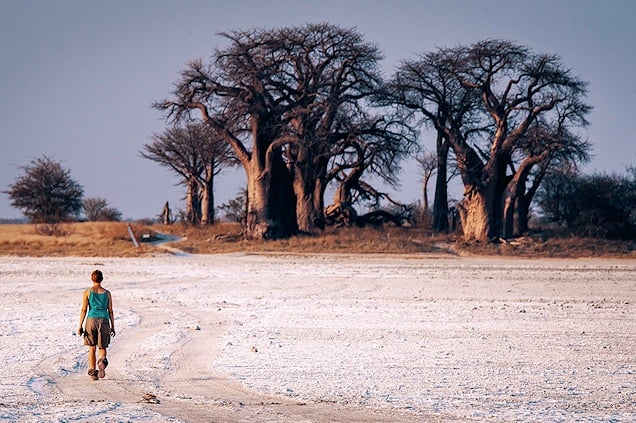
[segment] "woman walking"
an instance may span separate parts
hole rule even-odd
[[[112,297],[110,292],[102,287],[103,275],[99,269],[92,272],[91,277],[93,283],[91,288],[85,290],[83,294],[82,304],[78,334],[84,336],[84,344],[89,346],[88,359],[88,374],[92,380],[97,380],[105,377],[105,369],[108,365],[107,354],[107,348],[110,342],[111,335],[115,337],[115,321],[112,304]],[[85,317],[87,324],[83,327]]]

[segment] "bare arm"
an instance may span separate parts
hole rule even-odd
[[[108,304],[108,310],[110,318],[110,325],[111,333],[114,337],[116,333],[115,328],[115,318],[113,310],[112,299],[112,297],[110,291],[107,291],[108,299],[109,299]]]
[[[88,290],[86,290],[83,294],[82,302],[82,306],[80,314],[80,320],[78,330],[77,329],[77,334],[81,336],[83,333],[83,326],[84,320],[86,316],[88,307]]]

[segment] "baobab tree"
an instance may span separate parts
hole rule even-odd
[[[187,221],[193,224],[206,224],[214,222],[214,182],[216,176],[228,167],[236,165],[236,159],[233,155],[231,150],[209,126],[191,122],[181,126],[170,127],[160,134],[153,134],[151,143],[145,144],[140,154],[144,157],[172,170],[181,178],[181,183],[186,186],[186,208],[185,212]]]
[[[527,48],[507,41],[495,40],[486,40],[467,47],[457,47],[454,51],[452,73],[465,89],[478,93],[485,122],[492,124],[492,132],[472,143],[470,139],[451,139],[451,146],[455,153],[465,189],[460,208],[465,239],[494,240],[503,234],[503,216],[506,188],[515,175],[509,172],[515,153],[522,154],[522,150],[517,148],[525,139],[533,123],[540,121],[550,123],[559,119],[561,110],[568,110],[561,124],[568,128],[585,126],[587,122],[585,118],[591,108],[583,102],[587,89],[587,83],[572,75],[570,70],[563,66],[558,56],[534,53]],[[554,143],[548,143],[545,148],[559,147]],[[514,172],[524,171],[522,166]]]
[[[421,114],[437,133],[437,151],[439,164],[437,198],[444,199],[448,148],[453,150],[464,186],[464,197],[459,206],[465,238],[481,240],[495,239],[504,234],[504,203],[527,179],[527,173],[536,157],[522,165],[529,150],[522,148],[532,124],[538,122],[553,126],[560,119],[560,126],[567,129],[587,125],[585,118],[591,108],[583,102],[588,86],[564,67],[557,56],[534,53],[527,48],[507,41],[487,40],[471,45],[445,49],[422,55],[415,60],[403,62],[387,88],[394,102],[406,110]],[[558,151],[564,143],[555,141],[543,146],[545,150]],[[509,186],[510,181],[519,181]]]
[[[385,220],[398,223],[406,219],[405,206],[396,202],[387,194],[374,187],[367,178],[373,177],[382,181],[388,186],[396,187],[399,183],[399,164],[414,145],[414,136],[401,120],[387,116],[375,121],[372,125],[364,130],[357,129],[349,133],[357,133],[359,136],[352,136],[340,145],[340,151],[334,150],[326,177],[327,181],[335,185],[335,194],[332,203],[326,209],[329,220],[348,225],[356,224],[362,226],[367,223],[378,224],[375,214]],[[389,212],[374,210],[369,214],[359,215],[354,205],[363,203],[373,209],[378,209],[382,200],[401,207],[401,211],[393,215]]]
[[[354,205],[362,203],[376,210],[384,199],[395,206],[404,206],[395,201],[387,194],[374,187],[369,181],[370,178],[381,181],[387,186],[398,187],[399,181],[400,162],[415,147],[414,134],[399,116],[394,116],[387,112],[380,118],[367,118],[352,128],[352,122],[347,120],[346,129],[339,132],[350,135],[335,145],[325,179],[329,183],[334,184],[335,192],[333,203],[326,208],[330,220],[349,225],[355,224],[364,225],[369,214],[359,216]],[[390,221],[399,222],[405,213],[399,213],[395,216],[389,216],[388,211],[381,214]]]
[[[448,231],[448,186],[449,152],[452,145],[461,143],[483,130],[484,123],[479,117],[479,99],[476,92],[466,89],[452,72],[454,63],[455,51],[451,49],[440,49],[436,51],[418,55],[416,58],[402,61],[395,74],[386,85],[384,99],[386,103],[397,106],[412,125],[433,129],[435,138],[436,170],[436,180],[433,207],[433,230],[441,232]]]
[[[199,112],[202,121],[216,131],[232,149],[245,171],[248,187],[248,206],[246,232],[249,237],[264,238],[275,238],[290,235],[296,231],[293,192],[291,188],[291,175],[282,157],[280,144],[282,129],[279,120],[283,111],[278,99],[268,93],[267,81],[276,73],[276,69],[268,69],[268,63],[251,61],[252,54],[267,61],[266,47],[250,39],[260,35],[253,31],[222,34],[231,43],[226,49],[215,51],[211,64],[205,64],[199,59],[191,61],[181,73],[181,78],[177,83],[172,99],[157,102],[154,107],[167,111],[167,118],[177,122],[193,118],[190,112]]]
[[[249,237],[277,238],[289,235],[299,231],[311,233],[324,227],[324,194],[329,178],[329,162],[353,142],[367,143],[370,133],[386,124],[384,116],[374,116],[364,111],[382,83],[378,65],[381,55],[377,47],[364,41],[355,29],[344,29],[328,24],[309,24],[304,26],[265,30],[232,31],[220,34],[230,43],[227,47],[214,52],[211,62],[206,65],[200,60],[191,61],[183,72],[172,99],[156,103],[156,107],[167,111],[169,118],[180,119],[191,117],[191,111],[197,111],[205,123],[213,127],[233,149],[246,173],[248,194],[246,231]]]

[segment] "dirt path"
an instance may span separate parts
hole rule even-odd
[[[41,365],[47,387],[41,390],[61,402],[105,402],[114,403],[113,407],[143,407],[151,414],[156,414],[164,421],[207,422],[213,421],[242,422],[293,421],[297,422],[308,421],[314,422],[361,421],[368,422],[394,420],[396,416],[387,412],[349,408],[330,403],[309,403],[265,396],[244,389],[239,383],[229,380],[211,371],[208,367],[217,353],[215,346],[225,324],[221,315],[201,310],[193,310],[184,316],[182,308],[176,309],[164,302],[153,309],[138,307],[140,325],[116,338],[109,350],[111,361],[106,378],[95,382],[87,378],[87,358],[80,359],[79,367],[64,375],[57,374],[55,366],[46,364],[59,362],[55,357],[48,357]],[[178,327],[174,339],[167,341],[160,355],[169,358],[169,367],[161,372],[152,371],[154,378],[145,377],[143,369],[135,369],[135,363],[146,359],[142,346],[145,342],[173,320],[176,315],[180,315],[180,321],[198,321],[197,327]],[[156,396],[158,403],[146,402],[142,399],[146,392]],[[120,308],[133,308],[135,305],[123,303]],[[415,421],[415,419],[400,416],[400,421]]]

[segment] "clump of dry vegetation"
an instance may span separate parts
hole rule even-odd
[[[593,238],[569,237],[547,237],[536,235],[492,243],[458,240],[455,245],[456,250],[460,253],[472,255],[495,256],[505,256],[547,258],[593,257],[606,258],[624,258],[636,256],[636,241],[621,241]]]
[[[225,223],[203,227],[196,227],[180,225],[145,225],[137,223],[130,224],[138,240],[160,242],[141,242],[139,248],[135,247],[128,233],[127,222],[86,222],[81,223],[68,223],[56,229],[57,236],[44,234],[36,225],[26,224],[0,225],[0,255],[29,256],[141,257],[167,253],[166,246],[193,254],[213,254],[239,252],[308,254],[315,253],[354,254],[430,254],[485,255],[525,257],[610,257],[622,258],[634,257],[635,241],[624,242],[596,239],[535,235],[497,243],[466,242],[456,235],[434,235],[428,230],[416,227],[402,228],[387,226],[380,229],[370,228],[329,228],[319,236],[298,236],[281,240],[244,240],[239,224]]]
[[[428,231],[415,228],[408,228],[386,227],[381,229],[367,228],[328,228],[319,236],[300,235],[286,239],[276,240],[247,240],[243,238],[239,225],[226,223],[202,228],[194,227],[185,227],[177,225],[156,227],[157,231],[182,237],[184,239],[172,245],[189,253],[204,254],[236,252],[240,251],[257,252],[329,253],[385,253],[392,254],[427,253],[439,251],[439,247]]]

